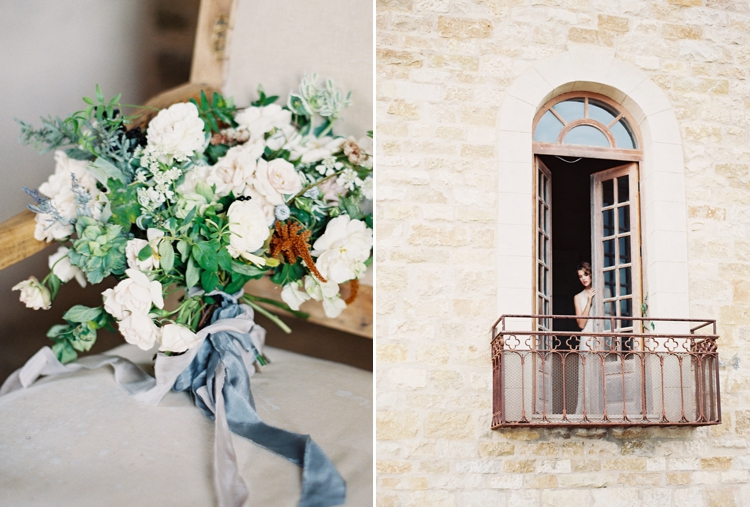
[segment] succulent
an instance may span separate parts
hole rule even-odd
[[[73,246],[69,253],[71,264],[79,267],[84,271],[89,282],[96,285],[111,274],[122,274],[126,267],[126,260],[125,251],[128,235],[124,233],[120,225],[102,223],[90,217],[79,216],[76,225],[77,239],[73,241]]]

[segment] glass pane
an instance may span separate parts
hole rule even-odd
[[[549,263],[550,256],[549,239],[545,237],[544,240],[544,259],[545,263],[549,266],[550,262]]]
[[[620,305],[620,316],[627,317],[632,317],[632,299],[624,299],[619,301]]]
[[[544,303],[544,314],[546,315],[550,315],[549,302],[550,301],[545,300]],[[549,326],[549,324],[546,325]]]
[[[603,236],[606,237],[611,236],[615,234],[614,217],[614,209],[610,209],[602,212],[603,224]]]
[[[538,239],[538,258],[539,262],[544,260],[543,251],[544,242],[544,238],[543,234],[540,233]]]
[[[620,234],[625,233],[630,231],[630,219],[629,206],[623,206],[618,209],[618,233]]]
[[[631,249],[630,236],[619,237],[619,264],[627,264],[631,262]]]
[[[604,305],[604,314],[605,316],[609,316],[613,315],[614,306],[614,302],[605,302]],[[610,328],[605,325],[605,329],[610,329]],[[608,321],[604,321],[608,324],[610,322]]]
[[[544,177],[543,173],[539,170],[538,177],[538,181],[537,185],[538,189],[538,196],[542,201],[543,199],[543,181]]]
[[[615,270],[603,271],[604,279],[604,292],[605,290],[604,298],[607,299],[616,296],[616,289]]]
[[[618,191],[618,203],[623,203],[629,201],[629,176],[623,176],[618,178],[617,177]]]
[[[575,99],[567,100],[557,104],[552,108],[567,122],[571,122],[578,119],[584,118],[584,98],[577,98]]]
[[[629,130],[629,126],[626,120],[623,118],[611,127],[610,126],[610,131],[614,137],[617,148],[634,149],[636,148],[634,138]]]
[[[606,104],[595,100],[589,99],[588,116],[590,118],[598,121],[606,126],[612,122],[619,113]]]
[[[620,268],[620,296],[632,295],[632,289],[631,268],[630,267],[626,268]]]
[[[591,146],[609,147],[610,145],[606,136],[598,129],[589,125],[580,125],[570,130],[563,140],[564,144],[584,145]]]
[[[615,262],[615,248],[614,239],[610,240],[603,241],[604,257],[604,267],[609,267],[614,266]]]
[[[602,206],[606,207],[614,204],[614,185],[613,180],[606,180],[602,182],[602,189],[603,199]]]
[[[544,299],[540,296],[538,299],[538,305],[537,310],[538,314],[544,314]],[[543,325],[543,322],[539,321],[540,325]]]
[[[556,118],[554,114],[549,111],[547,111],[542,117],[537,124],[534,136],[534,141],[556,143],[559,135],[563,128],[563,124]]]
[[[549,181],[546,176],[543,176],[543,192],[542,196],[545,203],[549,203],[549,196],[548,198],[549,192]]]

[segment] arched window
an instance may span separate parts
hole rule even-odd
[[[534,120],[534,152],[538,154],[569,155],[622,160],[640,160],[642,152],[634,121],[621,106],[607,97],[592,93],[572,92],[554,98],[540,108]],[[583,152],[580,147],[586,148]]]

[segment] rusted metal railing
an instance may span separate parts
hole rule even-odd
[[[492,427],[537,426],[635,426],[711,425],[721,423],[719,373],[716,322],[712,320],[640,318],[636,317],[587,317],[540,315],[503,315],[492,326],[493,398]],[[571,327],[571,319],[584,319],[591,322],[581,331],[562,331],[549,329]]]

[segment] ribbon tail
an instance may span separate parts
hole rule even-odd
[[[224,365],[220,362],[217,368],[214,394],[215,420],[214,479],[219,507],[247,507],[249,493],[247,487],[239,474],[236,457],[227,421],[224,399],[222,391],[224,386],[225,376]]]

